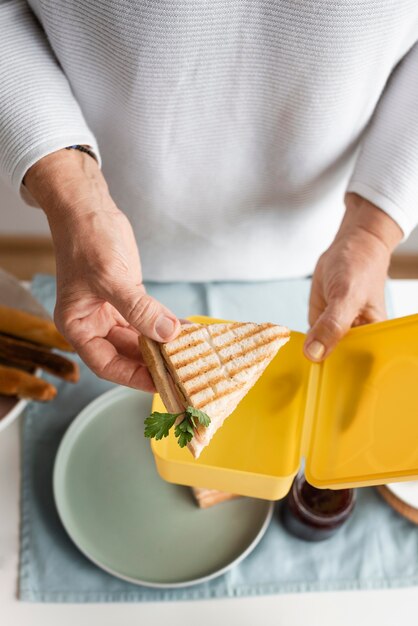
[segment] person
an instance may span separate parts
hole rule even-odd
[[[162,342],[176,337],[180,325],[174,313],[147,294],[142,281],[272,280],[313,274],[309,311],[310,330],[303,350],[315,362],[326,358],[351,326],[385,319],[384,284],[392,251],[417,223],[418,183],[418,4],[413,0],[347,0],[335,3],[328,0],[251,0],[206,2],[202,0],[115,0],[107,2],[8,0],[0,2],[0,173],[29,203],[40,206],[47,215],[56,252],[57,282],[56,324],[89,366],[101,377],[138,388],[152,389],[151,377],[137,356],[137,332]]]

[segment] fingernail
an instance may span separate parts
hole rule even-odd
[[[313,341],[307,346],[306,351],[309,357],[313,360],[317,361],[321,360],[325,353],[325,346],[320,342],[316,340]]]
[[[155,326],[155,330],[161,339],[168,339],[172,334],[176,325],[175,321],[168,317],[162,316],[157,319]]]

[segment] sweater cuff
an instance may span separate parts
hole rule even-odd
[[[80,144],[81,145],[88,145],[94,153],[98,162],[100,168],[101,166],[101,157],[95,137],[88,130],[80,133],[65,134],[61,136],[52,137],[31,147],[24,153],[14,165],[12,172],[11,180],[13,188],[19,192],[22,199],[28,204],[34,206],[38,206],[31,196],[25,188],[22,183],[24,177],[29,168],[42,158],[54,152],[72,145]]]
[[[403,232],[403,237],[402,241],[406,240],[409,235],[416,225],[415,223],[405,211],[385,195],[361,181],[351,180],[347,188],[347,192],[353,192],[364,198],[379,208],[392,218],[399,226]]]

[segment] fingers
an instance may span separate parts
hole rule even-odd
[[[76,345],[77,352],[90,369],[100,377],[122,385],[150,392],[154,392],[155,388],[150,375],[146,367],[137,359],[129,358],[118,352],[116,348],[108,339],[96,336],[87,341],[83,344]]]
[[[314,327],[313,326],[324,310],[326,305],[323,295],[319,277],[316,271],[313,276],[310,293],[309,302],[309,323],[310,327]]]
[[[174,314],[155,299],[147,294],[143,285],[139,285],[132,287],[118,287],[118,289],[107,294],[108,301],[112,304],[132,327],[140,333],[148,337],[157,341],[169,341],[175,338],[180,329],[180,323]]]
[[[351,327],[357,326],[380,321],[386,319],[386,313],[384,300],[375,306],[367,306],[363,309],[355,299],[345,298],[341,298],[329,302],[325,309],[316,319],[307,336],[304,347],[304,354],[312,361],[319,362],[328,356]]]
[[[55,317],[57,323],[88,367],[98,376],[119,384],[151,392],[155,390],[151,377],[143,362],[138,345],[138,334],[127,326],[127,322],[107,302],[90,312],[90,307],[86,307],[83,312],[89,312],[85,317],[73,317],[81,311],[68,311],[56,310]]]
[[[308,359],[317,362],[322,361],[334,348],[351,327],[358,315],[359,307],[356,301],[348,299],[330,301],[323,312],[316,320],[309,332],[304,347],[304,352]]]
[[[114,326],[107,335],[106,338],[116,349],[118,353],[130,359],[135,360],[145,366],[145,363],[139,350],[138,341],[138,333],[130,328],[123,328],[119,326]]]
[[[372,307],[370,306],[365,308],[365,310],[358,315],[353,322],[351,326],[355,327],[372,323],[383,321],[387,319],[387,315],[386,306],[383,297],[382,300],[378,305]]]

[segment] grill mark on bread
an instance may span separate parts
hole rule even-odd
[[[180,369],[180,368],[192,363],[201,358],[203,358],[212,354],[212,350],[210,349],[204,352],[199,354],[192,357],[188,357],[182,361],[179,361],[175,363],[175,365],[176,369]],[[170,357],[173,355],[167,355]]]
[[[265,355],[261,355],[252,361],[248,363],[245,363],[229,371],[232,377],[239,373],[256,365],[264,361],[265,361]]]
[[[183,377],[182,378],[179,374],[179,379],[183,383],[187,383],[203,374],[204,374],[219,368],[219,364],[217,363],[211,363],[201,368],[197,372],[193,372]],[[199,359],[201,356],[200,354]]]
[[[235,359],[242,356],[248,356],[253,352],[258,349],[269,345],[276,341],[277,341],[278,337],[269,337],[265,341],[261,341],[255,345],[249,348],[245,348],[231,354],[224,356],[220,355],[223,364],[226,364]],[[266,355],[264,354],[263,358],[265,359]]]
[[[197,387],[187,390],[191,398],[210,387],[214,395],[209,399],[205,399],[197,403],[193,403],[195,407],[200,409],[223,397],[235,392],[241,388],[247,383],[244,381],[231,380],[238,373],[265,361],[267,355],[263,354],[250,362],[237,367],[233,370],[228,370],[228,376],[230,379],[231,386],[229,388],[219,391],[214,388],[214,385],[225,380],[225,376],[221,375],[202,383]],[[245,354],[248,354],[260,346],[256,346],[255,348]]]
[[[225,343],[219,344],[217,342],[216,346],[219,351],[231,346],[244,340],[261,334],[266,332],[272,326],[264,325],[261,329],[256,327],[256,328],[242,335],[235,336],[229,341]],[[223,335],[218,335],[217,338],[221,336]],[[222,334],[227,334],[226,332]]]
[[[202,328],[200,326],[196,328],[196,325],[193,323],[182,326],[183,327],[181,331],[174,341],[184,336],[185,335],[190,334],[194,332],[198,332]]]
[[[204,367],[200,368],[198,372],[193,372],[184,377],[179,376],[179,380],[184,384],[188,383],[204,374],[220,368],[218,363],[211,363]],[[210,384],[215,384],[221,380],[225,380],[225,375],[221,375],[208,381],[197,388],[187,389],[190,394],[197,393],[205,388]],[[246,356],[261,347],[270,343],[276,339],[276,336],[270,340],[253,346],[244,352],[241,353]],[[240,353],[236,353],[221,360],[222,364],[226,363],[240,354]],[[222,346],[222,349],[231,345],[236,342],[234,341]],[[228,371],[229,376],[233,376],[235,374],[229,370]],[[261,360],[265,359],[265,354],[261,359]]]
[[[229,327],[227,331],[223,330],[221,330],[217,332],[213,332],[213,328],[211,333],[210,334],[212,338],[218,338],[218,337],[231,331],[231,330],[235,330],[243,326],[247,325],[247,323],[245,322],[235,322],[237,323],[233,323],[229,324]],[[226,325],[226,322],[225,324],[222,325]]]
[[[179,382],[184,385],[206,373],[213,371],[235,359],[243,356],[247,356],[258,349],[273,343],[276,339],[288,337],[288,333],[284,332],[268,337],[263,341],[259,341],[254,345],[249,347],[245,347],[237,352],[223,357],[220,353],[225,349],[246,339],[261,335],[274,326],[274,324],[267,323],[262,325],[261,330],[259,325],[243,335],[236,337],[224,344],[213,346],[211,339],[218,338],[231,332],[231,327],[227,331],[223,330],[218,333],[209,333],[209,342],[210,348],[204,352],[187,358],[181,361],[177,361],[175,365],[177,371],[183,367],[192,364],[200,359],[210,356],[215,352],[221,363],[211,363],[206,366],[201,367],[197,372],[192,372],[184,377],[179,376]],[[188,395],[195,395],[202,391],[210,386],[215,396],[212,400],[218,397],[213,385],[225,379],[225,374],[221,374],[211,380],[206,381],[193,388],[187,390]],[[186,346],[181,346],[171,352],[167,351],[165,345],[163,351],[167,357],[171,358],[189,349],[206,343],[205,339],[200,338],[196,341],[189,341]],[[265,358],[265,355],[250,364],[246,364],[235,369],[228,371],[227,376],[233,377],[237,373],[251,367]],[[192,334],[201,330],[201,328],[187,329],[188,334]],[[237,323],[232,330],[246,325],[246,323]]]
[[[201,409],[214,402],[214,401],[231,394],[239,390],[246,383],[240,383],[232,388],[226,389],[220,392],[217,392],[214,396],[209,399],[205,399],[201,401],[193,404],[196,408]]]
[[[187,344],[178,347],[173,349],[174,350],[167,349],[167,346],[164,346],[164,349],[167,355],[171,357],[176,355],[186,350],[197,346],[204,343],[203,339],[199,338],[199,339],[189,341]]]
[[[226,379],[222,373],[212,379],[206,380],[194,387],[188,389],[189,396],[195,395],[202,391],[206,389],[210,386],[215,394],[217,393],[213,387],[213,386],[222,381]]]
[[[216,351],[219,351],[230,346],[249,338],[260,334],[274,327],[274,324],[267,323],[252,329],[247,333],[234,337],[229,341],[223,344],[218,344],[214,345]],[[184,345],[176,347],[172,349],[166,343],[164,346],[164,352],[170,357],[175,356],[186,350],[205,343],[205,339],[200,337],[193,340],[192,338]],[[212,339],[216,338],[216,339],[231,332],[231,331],[246,325],[246,323],[237,323],[231,330],[230,327],[227,331],[223,330],[217,333],[209,333]],[[202,329],[191,328],[182,332],[174,341],[182,337],[183,334],[187,334],[200,333]],[[275,335],[274,339],[287,337],[289,333],[281,333]],[[176,367],[181,367],[183,362],[176,363]],[[207,353],[204,353],[199,356],[206,356]],[[260,343],[259,345],[265,345]]]

